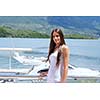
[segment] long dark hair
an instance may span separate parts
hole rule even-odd
[[[47,62],[49,59],[49,55],[50,57],[51,53],[53,53],[56,45],[53,39],[53,33],[56,32],[59,34],[60,38],[60,46],[64,45],[62,44],[67,44],[65,42],[63,33],[61,29],[56,29],[58,28],[54,29],[53,29],[51,33],[50,45],[49,46],[49,54],[48,52]],[[56,65],[58,65],[60,60],[61,52],[61,50],[59,50],[57,57],[57,61]]]

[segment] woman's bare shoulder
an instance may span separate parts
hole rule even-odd
[[[61,46],[61,52],[69,51],[69,50],[68,46],[64,44],[64,45]]]
[[[68,46],[64,44],[63,46],[62,44],[62,50],[65,50],[70,48]]]
[[[62,49],[61,50],[63,55],[65,56],[70,53],[68,52],[70,51],[68,46],[66,45],[62,45]]]

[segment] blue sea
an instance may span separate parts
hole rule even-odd
[[[72,39],[65,39],[66,42],[70,49],[70,63],[78,67],[82,67],[94,69],[100,70],[100,40],[94,40]],[[32,38],[0,38],[0,48],[5,48],[9,47],[14,48],[31,48],[34,50],[31,52],[20,52],[21,55],[24,55],[36,57],[47,57],[48,50],[50,39],[46,39]],[[9,68],[9,57],[13,55],[13,52],[1,51],[0,52],[0,69],[3,68]],[[31,66],[26,66],[19,63],[19,62],[12,58],[11,61],[11,67],[14,68],[26,68]]]

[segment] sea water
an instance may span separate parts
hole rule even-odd
[[[66,42],[70,49],[70,63],[76,66],[81,67],[96,69],[100,70],[100,51],[99,53],[100,49],[100,40],[94,40],[72,39],[65,39]],[[11,47],[12,48],[32,48],[33,50],[33,52],[19,52],[22,53],[24,55],[38,57],[47,57],[49,44],[50,40],[51,39],[41,39],[35,38],[37,39],[31,38],[0,38],[0,47],[3,48]],[[9,56],[14,54],[13,53],[13,52],[0,51],[0,68],[7,68],[8,66],[9,60]],[[12,58],[12,67],[29,67],[27,66],[20,65],[20,63]]]

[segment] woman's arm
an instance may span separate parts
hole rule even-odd
[[[64,59],[63,63],[64,61],[64,68],[62,73],[61,82],[65,82],[68,74],[68,70],[69,58],[69,50],[68,46],[64,45],[62,47],[63,61]]]

